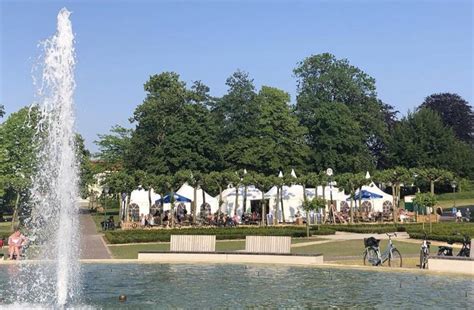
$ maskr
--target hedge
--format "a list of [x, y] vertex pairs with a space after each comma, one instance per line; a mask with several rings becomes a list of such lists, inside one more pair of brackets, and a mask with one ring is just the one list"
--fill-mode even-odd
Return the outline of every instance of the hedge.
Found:
[[[445, 235], [431, 234], [427, 234], [427, 239], [432, 240], [448, 242], [457, 242], [462, 243], [463, 241], [463, 236], [461, 235]], [[424, 239], [425, 235], [424, 233], [418, 233], [413, 232], [409, 233], [410, 238], [417, 239]]]
[[369, 233], [378, 234], [396, 232], [402, 232], [406, 231], [406, 227], [402, 226], [393, 226], [395, 225], [387, 226], [379, 226], [370, 225], [363, 227], [343, 226], [339, 226], [332, 228], [336, 231], [352, 232], [357, 233]]
[[[248, 235], [283, 236], [298, 237], [306, 237], [306, 228], [300, 228], [277, 227], [259, 228], [251, 228], [244, 227], [240, 228], [197, 228], [175, 229], [145, 230], [135, 230], [109, 231], [105, 233], [105, 237], [108, 242], [112, 244], [132, 243], [155, 242], [170, 242], [170, 235], [216, 235], [216, 240], [246, 239], [244, 238]], [[325, 229], [317, 231], [311, 230], [309, 235], [315, 235], [334, 234], [334, 231]]]

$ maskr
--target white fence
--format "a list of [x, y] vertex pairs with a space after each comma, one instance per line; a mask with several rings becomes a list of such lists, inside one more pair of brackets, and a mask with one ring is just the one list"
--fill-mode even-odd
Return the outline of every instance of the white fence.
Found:
[[215, 252], [216, 236], [214, 235], [171, 235], [170, 250], [172, 252]]
[[246, 236], [245, 252], [250, 253], [274, 253], [285, 254], [291, 252], [291, 237], [285, 236]]

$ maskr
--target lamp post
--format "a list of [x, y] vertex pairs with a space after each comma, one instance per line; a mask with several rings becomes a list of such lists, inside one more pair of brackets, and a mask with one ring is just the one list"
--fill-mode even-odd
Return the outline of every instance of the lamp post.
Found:
[[457, 207], [456, 206], [456, 199], [455, 201], [456, 196], [455, 198], [456, 192], [456, 188], [457, 184], [455, 180], [453, 180], [451, 184], [451, 185], [453, 189], [453, 208]]
[[332, 190], [333, 182], [332, 180], [333, 172], [332, 168], [328, 168], [326, 171], [326, 173], [329, 178], [329, 184], [328, 184], [330, 188], [330, 207], [329, 214], [330, 218], [332, 215], [332, 220], [335, 225], [335, 216], [333, 208], [333, 199]]
[[332, 189], [333, 181], [332, 183], [333, 170], [330, 168], [329, 167], [326, 171], [327, 176], [328, 174], [329, 180], [329, 184], [328, 184], [330, 188], [330, 199], [331, 205], [333, 204]]

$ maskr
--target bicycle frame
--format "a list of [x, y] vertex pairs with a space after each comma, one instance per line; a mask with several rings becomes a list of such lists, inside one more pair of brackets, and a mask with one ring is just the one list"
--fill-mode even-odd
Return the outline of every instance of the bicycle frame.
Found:
[[[371, 247], [376, 251], [378, 259], [378, 261], [376, 265], [380, 265], [384, 263], [390, 258], [392, 257], [392, 251], [397, 248], [393, 245], [393, 243], [391, 239], [392, 235], [388, 234], [386, 235], [390, 238], [389, 239], [387, 247], [383, 253], [382, 254], [380, 250], [380, 246], [378, 247]], [[366, 250], [367, 252], [367, 247]]]

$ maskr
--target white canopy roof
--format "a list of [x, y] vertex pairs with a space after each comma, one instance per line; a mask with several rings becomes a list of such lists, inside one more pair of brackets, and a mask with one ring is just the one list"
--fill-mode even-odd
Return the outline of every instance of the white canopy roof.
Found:
[[[253, 185], [249, 185], [248, 187], [247, 185], [247, 192], [246, 196], [247, 200], [258, 200], [262, 199], [262, 192], [257, 188]], [[236, 188], [234, 187], [229, 187], [223, 191], [222, 194], [222, 199], [224, 200], [229, 199], [235, 199], [236, 192]], [[238, 191], [239, 199], [243, 199], [245, 191], [245, 187], [241, 185], [238, 189]], [[215, 197], [218, 199], [219, 196]]]
[[[191, 200], [192, 202], [194, 199], [194, 188], [187, 183], [185, 183], [178, 189], [177, 194], [178, 194], [187, 198]], [[206, 203], [212, 204], [215, 201], [217, 204], [217, 200], [206, 192], [204, 190], [204, 192]], [[203, 190], [199, 188], [197, 191], [197, 196], [196, 196], [198, 204], [198, 208], [202, 203], [202, 200]]]
[[[382, 196], [382, 198], [374, 198], [370, 200], [376, 200], [378, 199], [383, 200], [387, 200], [391, 201], [393, 200], [393, 196], [389, 194], [386, 193], [379, 188], [377, 186], [374, 182], [372, 182], [368, 185], [364, 185], [361, 190], [365, 190]], [[356, 194], [359, 192], [357, 189]]]
[[[150, 212], [149, 207], [150, 207], [149, 200], [149, 192], [141, 187], [139, 187], [139, 188], [131, 192], [130, 199], [130, 204], [136, 204], [139, 206], [140, 214], [147, 214]], [[152, 204], [157, 200], [161, 198], [161, 196], [160, 195], [155, 193], [153, 189], [151, 189], [151, 202]]]

